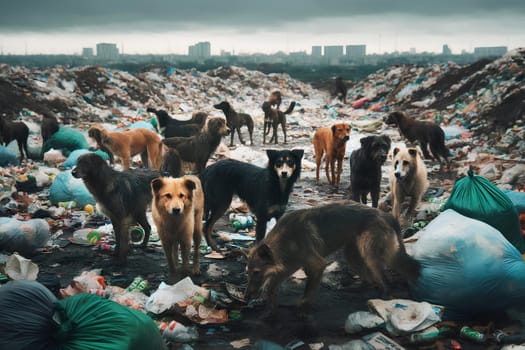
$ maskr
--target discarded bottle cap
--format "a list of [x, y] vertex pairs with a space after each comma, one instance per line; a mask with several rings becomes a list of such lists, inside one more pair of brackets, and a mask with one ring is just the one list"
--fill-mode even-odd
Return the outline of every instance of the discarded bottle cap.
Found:
[[99, 242], [101, 238], [100, 232], [96, 230], [92, 230], [92, 231], [88, 233], [86, 237], [88, 241], [92, 244], [95, 244]]
[[132, 242], [139, 242], [143, 240], [144, 235], [144, 231], [141, 227], [137, 226], [133, 226], [130, 231], [130, 237]]

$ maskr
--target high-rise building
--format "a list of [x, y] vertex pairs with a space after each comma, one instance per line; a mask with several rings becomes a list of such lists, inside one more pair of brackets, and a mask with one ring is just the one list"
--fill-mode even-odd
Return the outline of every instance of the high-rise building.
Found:
[[363, 61], [366, 55], [366, 45], [347, 45], [346, 48], [346, 58], [352, 61]]
[[315, 58], [319, 58], [322, 57], [322, 46], [312, 46], [311, 56]]
[[452, 54], [451, 50], [447, 44], [444, 44], [442, 48], [442, 55], [450, 55]]
[[119, 58], [119, 52], [117, 47], [116, 44], [110, 43], [98, 43], [96, 46], [96, 51], [97, 57], [98, 59], [107, 60], [118, 60]]
[[339, 45], [335, 46], [324, 46], [324, 57], [327, 63], [332, 65], [336, 65], [340, 63], [343, 56], [343, 47], [342, 45]]
[[188, 54], [191, 58], [202, 59], [206, 59], [211, 57], [211, 47], [210, 42], [200, 42], [196, 44], [189, 46], [188, 50]]
[[497, 57], [505, 55], [507, 53], [508, 49], [505, 45], [500, 47], [478, 47], [474, 48], [474, 55], [477, 57]]

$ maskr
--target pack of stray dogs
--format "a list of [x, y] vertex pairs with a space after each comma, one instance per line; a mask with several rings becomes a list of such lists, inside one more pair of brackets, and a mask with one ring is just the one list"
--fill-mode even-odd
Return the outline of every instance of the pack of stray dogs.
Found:
[[[303, 267], [308, 279], [299, 307], [308, 312], [320, 283], [328, 255], [341, 250], [350, 267], [364, 281], [379, 288], [384, 295], [389, 292], [387, 270], [393, 270], [409, 283], [415, 283], [419, 276], [420, 264], [406, 253], [402, 238], [402, 223], [411, 217], [428, 186], [427, 173], [420, 150], [415, 147], [395, 147], [392, 151], [390, 137], [383, 135], [362, 137], [360, 148], [353, 151], [350, 157], [350, 171], [351, 195], [349, 199], [307, 209], [286, 211], [294, 185], [300, 178], [304, 150], [298, 149], [267, 149], [268, 164], [263, 167], [232, 159], [223, 159], [207, 166], [208, 161], [223, 137], [230, 135], [231, 145], [235, 129], [242, 144], [241, 127], [247, 126], [252, 146], [253, 121], [250, 115], [236, 112], [227, 101], [213, 106], [224, 112], [225, 118], [203, 118], [203, 112], [196, 113], [189, 122], [178, 124], [166, 112], [151, 108], [147, 110], [156, 114], [162, 127], [170, 132], [163, 138], [159, 133], [139, 131], [110, 132], [94, 125], [88, 132], [100, 147], [123, 161], [123, 171], [118, 171], [99, 156], [93, 153], [82, 155], [72, 173], [74, 177], [82, 179], [100, 209], [112, 222], [116, 239], [115, 262], [125, 265], [128, 253], [130, 226], [140, 224], [145, 233], [142, 245], [147, 246], [151, 228], [145, 215], [149, 206], [168, 264], [168, 281], [174, 283], [183, 274], [200, 274], [199, 246], [203, 237], [213, 250], [218, 250], [213, 234], [215, 223], [226, 213], [235, 195], [244, 201], [255, 218], [256, 245], [246, 254], [247, 274], [246, 300], [263, 298], [270, 304], [266, 312], [273, 313], [278, 306], [277, 299], [279, 285], [297, 270]], [[342, 174], [342, 164], [351, 131], [350, 123], [341, 122], [318, 128], [313, 135], [316, 166], [316, 181], [320, 184], [320, 169], [324, 158], [327, 181], [338, 188]], [[388, 125], [397, 125], [401, 135], [411, 142], [418, 141], [425, 158], [443, 160], [450, 166], [442, 129], [430, 123], [417, 121], [402, 112], [393, 112], [383, 121]], [[265, 116], [264, 136], [273, 128], [272, 141], [277, 142], [277, 126], [281, 125], [286, 139], [286, 123], [278, 120], [293, 110], [294, 102], [285, 112], [279, 111], [281, 93], [275, 90], [262, 105]], [[391, 213], [379, 209], [381, 168], [389, 157], [392, 163], [389, 179], [392, 207]], [[141, 155], [144, 168], [130, 168], [130, 157]], [[185, 174], [184, 163], [195, 163], [194, 174]], [[267, 233], [267, 221], [276, 218], [276, 225]], [[189, 136], [183, 133], [196, 128], [200, 131]], [[179, 270], [179, 249], [181, 253], [182, 270]], [[193, 260], [189, 261], [193, 245]], [[371, 206], [366, 203], [370, 195]]]

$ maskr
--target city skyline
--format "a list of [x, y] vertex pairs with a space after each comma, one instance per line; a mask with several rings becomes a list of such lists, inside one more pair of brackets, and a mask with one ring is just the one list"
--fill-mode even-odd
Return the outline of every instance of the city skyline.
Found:
[[146, 3], [135, 0], [93, 1], [81, 4], [63, 0], [49, 0], [28, 5], [11, 0], [7, 0], [0, 15], [0, 51], [4, 54], [80, 54], [84, 47], [93, 47], [102, 42], [116, 43], [120, 52], [126, 54], [188, 54], [188, 47], [199, 42], [211, 42], [211, 55], [219, 55], [222, 50], [235, 54], [274, 53], [281, 51], [286, 53], [303, 51], [310, 54], [312, 46], [349, 45], [366, 45], [368, 54], [381, 54], [387, 52], [407, 52], [414, 48], [417, 52], [441, 52], [443, 44], [447, 44], [454, 54], [473, 51], [474, 47], [507, 46], [509, 50], [525, 46], [525, 30], [521, 24], [525, 10], [525, 2], [504, 0], [499, 2], [470, 0], [437, 2], [426, 0], [417, 1], [403, 0], [392, 2], [385, 0], [374, 1], [354, 0], [343, 2], [332, 0], [296, 0], [280, 1], [270, 0], [245, 2], [238, 0], [196, 0], [182, 3], [165, 0], [154, 0]]

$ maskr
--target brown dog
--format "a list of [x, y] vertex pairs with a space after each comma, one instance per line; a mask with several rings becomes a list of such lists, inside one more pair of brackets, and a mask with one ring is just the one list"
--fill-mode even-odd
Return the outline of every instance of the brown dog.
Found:
[[394, 269], [410, 282], [414, 282], [418, 278], [420, 269], [419, 263], [406, 254], [400, 235], [400, 227], [396, 220], [389, 213], [351, 201], [340, 201], [314, 208], [296, 210], [284, 215], [260, 243], [249, 252], [247, 265], [248, 281], [245, 295], [247, 299], [268, 296], [270, 303], [269, 311], [273, 312], [277, 305], [277, 294], [279, 285], [289, 276], [302, 267], [309, 278], [300, 305], [306, 309], [312, 301], [314, 293], [318, 287], [324, 270], [327, 264], [324, 258], [342, 248], [349, 265], [366, 281], [378, 284], [385, 294], [387, 289], [384, 267]]
[[154, 179], [151, 183], [153, 196], [152, 205], [152, 216], [168, 262], [169, 276], [170, 281], [174, 281], [178, 260], [178, 251], [180, 246], [184, 271], [189, 273], [189, 259], [192, 242], [194, 246], [193, 261], [193, 274], [200, 274], [199, 255], [200, 243], [203, 235], [202, 224], [204, 205], [204, 196], [199, 178], [191, 175], [187, 175], [180, 178], [164, 177]]
[[393, 158], [392, 162], [393, 166], [390, 175], [390, 183], [392, 206], [392, 213], [395, 218], [400, 220], [401, 208], [407, 196], [410, 197], [408, 208], [406, 214], [406, 218], [410, 218], [414, 213], [417, 206], [423, 195], [428, 187], [427, 171], [424, 163], [417, 149], [415, 148], [403, 148], [395, 147], [392, 154]]
[[277, 136], [277, 130], [279, 125], [281, 125], [284, 137], [284, 143], [287, 144], [287, 137], [286, 128], [287, 120], [286, 115], [292, 113], [296, 103], [293, 100], [286, 111], [280, 111], [279, 109], [271, 107], [274, 101], [270, 100], [264, 102], [262, 106], [265, 115], [264, 118], [263, 143], [267, 142], [266, 141], [266, 136], [270, 133], [270, 127], [273, 131], [272, 137], [269, 142], [270, 144], [273, 140], [276, 144], [278, 143]]
[[282, 95], [280, 91], [276, 90], [272, 92], [271, 93], [268, 98], [268, 102], [270, 102], [270, 105], [278, 110], [282, 101]]
[[[350, 131], [350, 127], [348, 123], [343, 122], [334, 124], [331, 128], [323, 127], [317, 129], [314, 135], [313, 141], [316, 161], [316, 179], [318, 184], [320, 179], [319, 175], [322, 158], [325, 153], [325, 169], [327, 178], [330, 183], [336, 187], [338, 187], [340, 182], [340, 178], [342, 171], [343, 161], [346, 151], [346, 143], [349, 139]], [[337, 175], [335, 168], [335, 163], [337, 160]]]
[[[435, 159], [442, 165], [441, 157], [444, 159], [448, 167], [450, 166], [449, 157], [450, 153], [444, 142], [445, 138], [444, 133], [440, 126], [431, 122], [423, 121], [419, 121], [408, 117], [406, 113], [397, 111], [392, 113], [384, 120], [387, 125], [397, 125], [401, 135], [405, 137], [410, 143], [419, 142], [423, 154], [426, 159]], [[431, 155], [428, 151], [428, 147], [430, 147]]]
[[120, 132], [111, 132], [97, 125], [89, 128], [88, 135], [93, 138], [101, 149], [108, 149], [112, 154], [121, 157], [124, 171], [130, 168], [131, 158], [140, 153], [143, 164], [148, 168], [149, 164], [152, 168], [159, 169], [162, 161], [163, 145], [161, 137], [155, 132], [145, 128], [140, 128], [130, 129]]
[[228, 135], [230, 131], [226, 124], [226, 120], [222, 118], [210, 118], [207, 123], [204, 129], [200, 134], [190, 137], [175, 137], [163, 139], [163, 142], [166, 146], [175, 148], [178, 152], [182, 160], [186, 162], [195, 163], [195, 172], [200, 174], [205, 167], [207, 162], [211, 155], [216, 149], [220, 143], [222, 137]]

